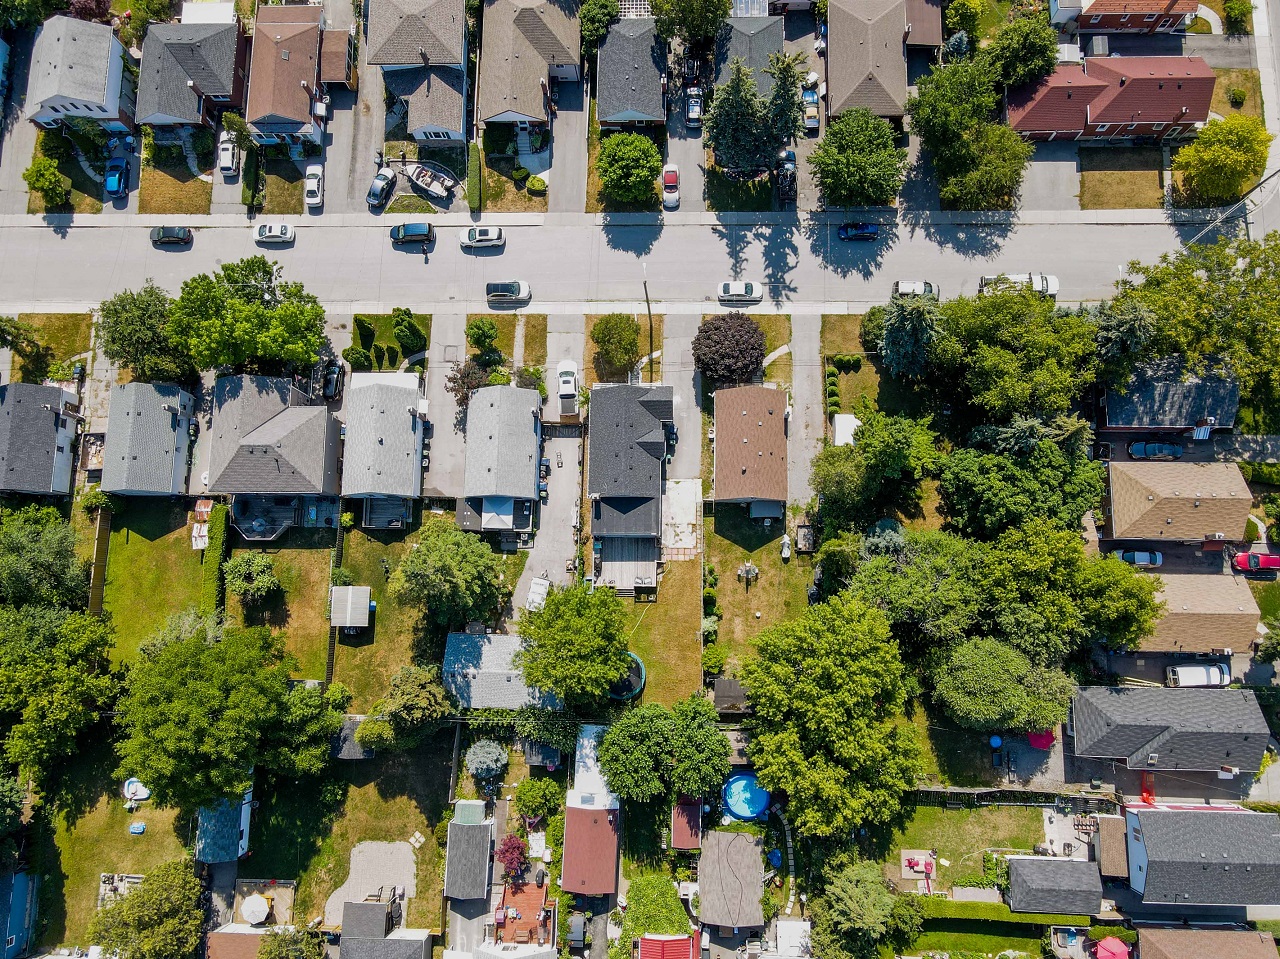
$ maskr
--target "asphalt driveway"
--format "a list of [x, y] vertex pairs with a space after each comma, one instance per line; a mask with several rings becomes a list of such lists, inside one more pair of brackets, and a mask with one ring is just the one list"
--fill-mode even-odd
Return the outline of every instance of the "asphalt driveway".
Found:
[[1020, 207], [1024, 210], [1061, 210], [1078, 211], [1080, 186], [1078, 147], [1075, 142], [1050, 142], [1036, 144], [1033, 158], [1027, 166], [1023, 181]]

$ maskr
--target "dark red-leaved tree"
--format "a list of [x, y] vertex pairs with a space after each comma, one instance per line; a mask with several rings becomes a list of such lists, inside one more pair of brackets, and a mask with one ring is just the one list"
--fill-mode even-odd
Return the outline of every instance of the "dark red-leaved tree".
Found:
[[495, 854], [495, 859], [504, 866], [508, 875], [513, 876], [522, 874], [528, 867], [528, 845], [525, 839], [515, 834], [508, 834], [499, 846]]
[[72, 16], [79, 19], [89, 21], [99, 21], [105, 19], [110, 12], [110, 0], [71, 0], [69, 10]]
[[749, 316], [739, 311], [710, 317], [703, 322], [693, 340], [692, 349], [696, 368], [706, 377], [719, 384], [747, 383], [762, 368], [765, 355], [765, 336], [759, 325]]

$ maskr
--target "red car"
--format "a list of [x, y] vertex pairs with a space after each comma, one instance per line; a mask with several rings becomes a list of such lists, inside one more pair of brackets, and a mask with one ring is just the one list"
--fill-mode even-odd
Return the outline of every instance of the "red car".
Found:
[[1243, 572], [1254, 572], [1264, 570], [1280, 570], [1280, 555], [1247, 552], [1237, 554], [1233, 559], [1232, 564], [1235, 570]]

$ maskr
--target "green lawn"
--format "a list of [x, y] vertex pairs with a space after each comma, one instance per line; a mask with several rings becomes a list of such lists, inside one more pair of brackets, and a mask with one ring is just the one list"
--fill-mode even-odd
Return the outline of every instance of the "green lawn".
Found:
[[705, 193], [707, 209], [713, 212], [770, 212], [773, 208], [773, 188], [771, 178], [766, 176], [748, 180], [739, 180], [730, 177], [722, 171], [711, 166], [709, 150], [705, 178]]
[[212, 194], [212, 183], [193, 176], [183, 157], [176, 162], [158, 162], [150, 166], [143, 166], [140, 176], [139, 214], [181, 214], [206, 215], [210, 213]]
[[1033, 956], [1040, 955], [1040, 926], [1017, 923], [963, 920], [931, 920], [924, 921], [924, 933], [913, 943], [911, 951], [916, 955], [927, 951], [954, 952], [966, 951], [983, 955], [994, 955], [1009, 950], [1023, 952]]
[[701, 654], [701, 565], [696, 559], [667, 563], [655, 603], [632, 603], [627, 606], [629, 617], [627, 632], [629, 648], [643, 661], [646, 671], [646, 686], [642, 701], [670, 705], [695, 693], [702, 687]]
[[1280, 582], [1268, 582], [1250, 581], [1249, 584], [1259, 608], [1263, 620], [1280, 617]]
[[[398, 369], [402, 360], [399, 343], [394, 334], [394, 317], [389, 313], [384, 314], [359, 314], [354, 319], [366, 321], [374, 328], [372, 336], [361, 335], [353, 322], [353, 336], [359, 337], [359, 345], [372, 354], [374, 345], [381, 345], [385, 351], [383, 361], [380, 365], [375, 354], [374, 359], [375, 369]], [[432, 314], [414, 313], [414, 322], [422, 331], [429, 345], [432, 319]]]
[[111, 615], [115, 628], [114, 663], [119, 664], [133, 661], [142, 642], [154, 633], [171, 615], [197, 605], [202, 581], [203, 551], [192, 549], [187, 511], [162, 497], [138, 497], [128, 500], [123, 511], [113, 516], [104, 594], [104, 610]]
[[89, 351], [93, 321], [91, 313], [26, 313], [17, 315], [18, 320], [31, 326], [36, 330], [39, 348], [27, 357], [14, 357], [18, 365], [14, 372], [14, 377], [25, 382], [41, 382], [54, 364], [68, 361]]
[[[519, 314], [511, 313], [490, 314], [486, 313], [473, 313], [467, 315], [467, 323], [481, 319], [492, 319], [496, 325], [498, 334], [493, 347], [503, 356], [503, 363], [509, 366], [512, 359], [517, 325], [520, 319]], [[469, 345], [467, 354], [473, 356], [479, 352]]]
[[432, 214], [437, 212], [436, 208], [425, 198], [415, 195], [406, 193], [395, 197], [386, 207], [386, 213], [416, 214]]
[[864, 397], [876, 408], [887, 413], [917, 415], [921, 412], [921, 404], [913, 392], [901, 382], [883, 373], [874, 356], [865, 354], [860, 336], [862, 316], [855, 314], [825, 314], [822, 321], [821, 340], [823, 355], [827, 357], [836, 353], [863, 354], [863, 362], [857, 371], [840, 376], [841, 407], [843, 411], [850, 412], [861, 406]]
[[980, 19], [980, 39], [991, 39], [1009, 19], [1010, 10], [1012, 6], [1011, 0], [987, 0], [985, 8]]
[[[1211, 112], [1224, 116], [1235, 114], [1245, 114], [1261, 118], [1263, 113], [1262, 101], [1263, 97], [1259, 71], [1255, 69], [1235, 68], [1214, 68], [1217, 77], [1210, 108]], [[1238, 108], [1233, 106], [1229, 99], [1229, 91], [1234, 88], [1245, 91], [1245, 102]]]
[[948, 860], [951, 865], [940, 867], [935, 886], [940, 891], [947, 890], [956, 879], [981, 875], [983, 850], [1032, 850], [1033, 846], [1044, 841], [1042, 811], [1038, 808], [1016, 807], [987, 807], [971, 810], [951, 810], [939, 807], [920, 806], [902, 831], [897, 835], [887, 856], [883, 860], [885, 877], [901, 883], [900, 849], [938, 850], [939, 858]]
[[995, 785], [999, 778], [991, 764], [991, 752], [986, 735], [962, 729], [944, 715], [928, 707], [922, 702], [917, 702], [911, 718], [905, 721], [914, 725], [922, 750], [925, 778], [929, 784], [963, 787], [977, 787]]
[[[598, 166], [598, 157], [604, 140], [596, 118], [596, 103], [593, 98], [589, 107], [588, 150], [588, 165], [585, 213], [657, 212], [661, 207], [657, 178], [655, 179], [652, 192], [647, 199], [637, 202], [621, 202], [608, 197], [604, 192]], [[653, 132], [660, 153], [665, 151], [665, 129]]]
[[[595, 324], [604, 314], [590, 314], [585, 317], [585, 350], [583, 370], [583, 386], [589, 388], [599, 382], [627, 382], [627, 371], [615, 372], [604, 370], [596, 361], [597, 348], [590, 335]], [[650, 329], [650, 317], [646, 312], [636, 316], [639, 326], [639, 348], [642, 356], [662, 350], [664, 314], [652, 314], [652, 329]], [[661, 358], [657, 364], [648, 364], [644, 375], [649, 376], [649, 367], [654, 367], [651, 371], [655, 379], [661, 375]]]
[[303, 171], [289, 158], [267, 158], [264, 164], [266, 185], [262, 212], [266, 215], [301, 215], [304, 210], [304, 194]]
[[524, 327], [523, 354], [522, 365], [526, 367], [538, 367], [545, 366], [547, 359], [547, 316], [543, 314], [522, 314], [522, 320]]
[[[77, 213], [82, 214], [96, 214], [102, 211], [103, 185], [87, 174], [79, 162], [74, 157], [57, 161], [59, 172], [70, 181], [70, 197], [68, 203], [46, 210], [43, 198], [38, 192], [30, 191], [28, 199], [28, 214], [46, 213], [57, 214]], [[43, 145], [46, 137], [60, 137], [56, 131], [40, 131], [32, 159], [43, 157]]]

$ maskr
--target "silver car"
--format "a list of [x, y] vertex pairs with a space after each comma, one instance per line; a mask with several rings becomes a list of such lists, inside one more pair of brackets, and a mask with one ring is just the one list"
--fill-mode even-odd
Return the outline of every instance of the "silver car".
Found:
[[717, 291], [718, 299], [724, 302], [735, 303], [757, 303], [763, 300], [764, 289], [761, 283], [748, 281], [728, 281], [720, 284]]
[[296, 234], [292, 226], [284, 223], [266, 223], [257, 226], [255, 232], [255, 241], [260, 244], [283, 244], [292, 243], [296, 238]]
[[459, 234], [459, 243], [462, 248], [504, 247], [506, 242], [504, 231], [500, 228], [492, 227], [472, 227], [462, 229]]

